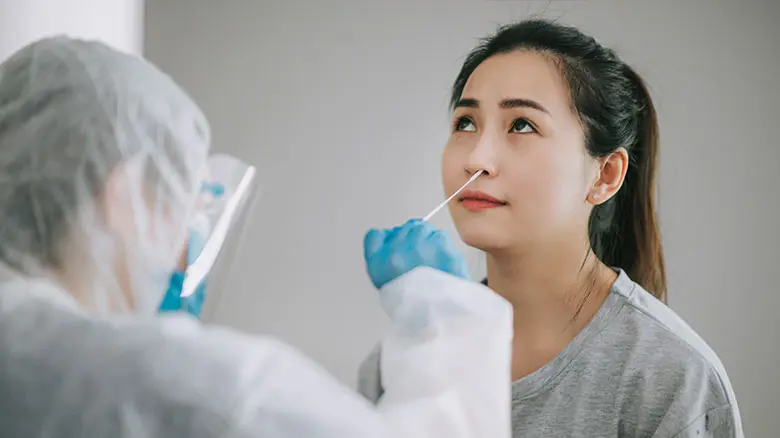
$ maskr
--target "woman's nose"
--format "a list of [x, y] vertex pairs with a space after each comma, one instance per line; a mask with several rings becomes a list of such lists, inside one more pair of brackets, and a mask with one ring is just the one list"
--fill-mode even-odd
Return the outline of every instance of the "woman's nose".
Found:
[[482, 135], [474, 148], [469, 155], [465, 167], [466, 174], [472, 175], [479, 170], [483, 170], [485, 176], [490, 176], [494, 177], [498, 175], [498, 160], [496, 146], [495, 142], [489, 138], [491, 136]]

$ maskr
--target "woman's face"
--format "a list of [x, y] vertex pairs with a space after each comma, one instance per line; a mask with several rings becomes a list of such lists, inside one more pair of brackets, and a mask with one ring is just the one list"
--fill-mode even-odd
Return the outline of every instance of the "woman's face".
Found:
[[[477, 170], [482, 169], [486, 172], [470, 185], [449, 208], [458, 232], [466, 244], [489, 252], [496, 251], [528, 252], [537, 244], [572, 238], [584, 238], [591, 206], [587, 201], [590, 189], [599, 172], [598, 161], [590, 157], [584, 147], [584, 133], [572, 106], [569, 91], [556, 65], [547, 57], [536, 52], [516, 51], [494, 56], [483, 62], [469, 78], [453, 114], [451, 135], [443, 154], [443, 184], [447, 194], [453, 193]], [[479, 200], [484, 195], [495, 198], [498, 203]]]

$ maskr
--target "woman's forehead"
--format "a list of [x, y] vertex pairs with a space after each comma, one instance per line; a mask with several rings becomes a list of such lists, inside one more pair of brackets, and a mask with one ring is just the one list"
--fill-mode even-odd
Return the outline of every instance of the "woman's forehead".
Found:
[[559, 69], [555, 62], [547, 55], [532, 51], [515, 51], [493, 56], [481, 63], [469, 78], [465, 86], [461, 97], [479, 100], [481, 105], [490, 106], [496, 106], [502, 101], [508, 99], [525, 99], [535, 101], [547, 108], [552, 115], [563, 112], [570, 113], [570, 94]]

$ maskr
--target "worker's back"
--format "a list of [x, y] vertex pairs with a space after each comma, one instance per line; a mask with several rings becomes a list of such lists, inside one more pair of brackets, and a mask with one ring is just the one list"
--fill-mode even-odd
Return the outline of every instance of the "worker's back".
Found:
[[50, 284], [39, 282], [15, 281], [0, 285], [0, 423], [3, 437], [192, 437], [257, 436], [280, 437], [373, 437], [382, 430], [372, 409], [347, 388], [339, 384], [313, 363], [287, 346], [275, 341], [205, 328], [189, 317], [99, 319], [83, 312], [72, 298]]

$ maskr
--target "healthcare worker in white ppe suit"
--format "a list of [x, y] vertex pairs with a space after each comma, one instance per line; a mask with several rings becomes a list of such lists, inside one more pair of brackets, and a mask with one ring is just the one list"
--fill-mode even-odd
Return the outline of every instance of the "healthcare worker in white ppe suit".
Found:
[[41, 40], [20, 50], [0, 66], [0, 437], [273, 437], [394, 438], [509, 437], [511, 309], [506, 302], [482, 286], [467, 280], [462, 259], [446, 236], [423, 221], [411, 221], [392, 230], [372, 230], [365, 239], [367, 269], [391, 322], [382, 347], [382, 383], [387, 393], [377, 406], [371, 405], [293, 348], [271, 338], [254, 336], [206, 324], [186, 313], [159, 313], [160, 303], [188, 241], [190, 221], [205, 180], [210, 141], [208, 125], [200, 110], [171, 79], [142, 59], [117, 52], [101, 44], [60, 37]]

